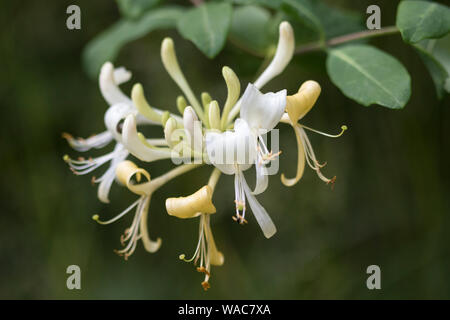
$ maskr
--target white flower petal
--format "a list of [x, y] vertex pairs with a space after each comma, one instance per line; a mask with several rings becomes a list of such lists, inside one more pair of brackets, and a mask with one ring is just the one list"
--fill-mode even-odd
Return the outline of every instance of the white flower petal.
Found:
[[119, 125], [121, 121], [125, 119], [129, 114], [136, 114], [136, 109], [129, 104], [120, 103], [111, 106], [105, 114], [104, 119], [105, 125], [109, 132], [113, 134], [116, 140], [120, 142], [122, 140], [121, 136], [121, 132], [122, 128]]
[[109, 194], [112, 184], [115, 179], [115, 171], [118, 164], [124, 160], [125, 160], [128, 155], [128, 153], [121, 144], [117, 143], [115, 147], [114, 152], [113, 150], [114, 156], [111, 161], [110, 166], [104, 174], [97, 180], [100, 181], [97, 194], [100, 201], [105, 203], [109, 203]]
[[255, 160], [256, 156], [256, 139], [254, 135], [252, 135], [247, 123], [241, 119], [237, 119], [235, 122], [234, 131], [227, 131], [223, 133], [211, 132], [207, 132], [206, 137], [206, 148], [210, 162], [225, 174], [235, 174], [238, 166], [240, 170], [244, 171], [251, 167]]
[[139, 159], [143, 161], [149, 162], [158, 160], [171, 158], [172, 154], [170, 148], [164, 148], [150, 147], [144, 144], [139, 137], [137, 130], [135, 117], [132, 113], [126, 117], [123, 125], [122, 134], [122, 140], [125, 147], [130, 153]]
[[104, 203], [109, 203], [109, 192], [113, 182], [115, 178], [114, 170], [115, 169], [110, 166], [106, 172], [104, 174], [98, 188], [97, 195], [100, 201]]
[[286, 105], [286, 96], [287, 92], [286, 90], [282, 90], [276, 93], [268, 92], [270, 93], [263, 94], [253, 85], [249, 83], [242, 97], [240, 114], [241, 118], [245, 120], [251, 128], [259, 130], [261, 129], [269, 131], [273, 129], [279, 122], [284, 112]]
[[[109, 105], [120, 103], [125, 103], [132, 104], [130, 99], [124, 94], [118, 86], [119, 82], [123, 82], [127, 76], [124, 71], [119, 70], [116, 74], [115, 72], [113, 64], [107, 61], [102, 67], [100, 73], [99, 80], [99, 84], [102, 95]], [[115, 80], [120, 80], [118, 82]]]
[[248, 185], [242, 172], [240, 172], [242, 184], [244, 189], [244, 191], [250, 207], [259, 225], [263, 232], [265, 237], [268, 238], [272, 237], [276, 232], [276, 228], [272, 220], [269, 215], [265, 209], [258, 201], [252, 193]]
[[259, 194], [263, 192], [267, 189], [269, 180], [268, 178], [268, 174], [267, 169], [264, 164], [260, 161], [260, 157], [258, 156], [256, 163], [255, 161], [256, 175], [256, 185], [254, 190], [252, 193], [255, 195]]
[[235, 164], [225, 164], [220, 153], [220, 151], [224, 149], [224, 141], [226, 139], [222, 136], [226, 133], [207, 132], [206, 135], [205, 141], [207, 154], [210, 162], [222, 172], [225, 174], [230, 175], [235, 174]]
[[63, 136], [68, 142], [72, 148], [80, 152], [84, 152], [89, 150], [93, 148], [98, 149], [102, 148], [108, 144], [113, 140], [113, 135], [108, 131], [104, 131], [104, 132], [97, 134], [85, 139], [79, 138], [74, 138], [72, 135], [64, 133]]
[[118, 85], [122, 84], [130, 80], [132, 75], [130, 71], [129, 71], [123, 67], [119, 67], [114, 70], [114, 74], [113, 75], [115, 83]]

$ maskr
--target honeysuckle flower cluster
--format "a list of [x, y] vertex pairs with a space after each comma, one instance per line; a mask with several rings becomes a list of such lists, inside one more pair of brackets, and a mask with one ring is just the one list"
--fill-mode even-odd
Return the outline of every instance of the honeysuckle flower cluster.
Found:
[[[168, 215], [182, 219], [199, 219], [199, 229], [198, 242], [191, 258], [181, 253], [179, 259], [196, 264], [198, 272], [204, 273], [203, 288], [208, 290], [212, 264], [220, 267], [224, 262], [224, 255], [217, 249], [211, 228], [211, 217], [217, 210], [213, 203], [213, 194], [221, 174], [234, 175], [235, 199], [235, 211], [232, 215], [233, 220], [241, 224], [247, 224], [246, 214], [250, 209], [267, 239], [276, 233], [275, 225], [265, 208], [257, 200], [256, 195], [263, 193], [268, 187], [268, 166], [279, 157], [281, 152], [273, 152], [267, 145], [265, 136], [280, 123], [291, 125], [294, 130], [298, 147], [298, 160], [296, 177], [287, 179], [283, 173], [280, 179], [285, 186], [293, 186], [301, 179], [306, 162], [326, 184], [334, 184], [335, 178], [328, 178], [320, 172], [324, 165], [318, 162], [305, 130], [313, 131], [332, 137], [338, 137], [347, 129], [344, 125], [339, 135], [325, 134], [299, 123], [314, 105], [321, 91], [319, 84], [313, 80], [303, 83], [297, 93], [289, 96], [286, 90], [264, 93], [260, 91], [264, 85], [283, 71], [292, 58], [295, 46], [293, 30], [289, 23], [283, 21], [279, 27], [279, 40], [275, 54], [270, 64], [254, 83], [249, 83], [242, 95], [240, 81], [231, 68], [225, 66], [222, 70], [228, 94], [222, 108], [208, 93], [202, 93], [200, 101], [194, 93], [179, 66], [172, 38], [163, 39], [161, 50], [161, 57], [165, 69], [181, 90], [182, 94], [174, 99], [180, 115], [151, 106], [145, 97], [143, 88], [139, 83], [133, 86], [130, 97], [123, 93], [119, 86], [131, 78], [131, 73], [123, 68], [116, 68], [108, 61], [101, 69], [99, 79], [100, 90], [109, 107], [104, 116], [106, 130], [87, 139], [75, 138], [68, 134], [62, 135], [74, 149], [80, 152], [103, 148], [111, 143], [115, 144], [113, 151], [99, 157], [73, 159], [66, 155], [64, 159], [76, 175], [88, 174], [105, 165], [109, 166], [99, 178], [92, 177], [93, 183], [99, 183], [98, 194], [99, 200], [108, 204], [110, 189], [114, 181], [139, 197], [115, 217], [105, 220], [94, 214], [93, 219], [103, 225], [112, 223], [134, 211], [131, 224], [120, 238], [123, 248], [115, 252], [127, 259], [133, 254], [140, 239], [148, 253], [157, 251], [163, 243], [161, 239], [152, 240], [149, 235], [148, 216], [152, 196], [160, 187], [178, 176], [203, 165], [214, 166], [209, 181], [190, 195], [167, 198], [165, 204]], [[154, 179], [147, 170], [139, 167], [131, 160], [130, 156], [147, 163], [169, 158], [178, 166]], [[146, 125], [162, 126], [161, 137], [146, 138], [137, 128]], [[254, 166], [256, 171], [256, 182], [253, 191], [246, 180], [244, 172]]]

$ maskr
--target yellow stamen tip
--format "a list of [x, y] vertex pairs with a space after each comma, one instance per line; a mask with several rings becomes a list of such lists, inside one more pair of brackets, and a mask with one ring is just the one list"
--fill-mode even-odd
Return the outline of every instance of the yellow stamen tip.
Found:
[[63, 156], [63, 159], [66, 163], [67, 162], [71, 159], [70, 158], [67, 154]]
[[92, 216], [92, 218], [94, 221], [98, 221], [99, 220], [99, 216], [100, 215], [96, 214]]
[[179, 257], [180, 260], [184, 260], [185, 258], [185, 254], [180, 254]]
[[345, 125], [344, 125], [340, 127], [342, 128], [341, 129], [344, 131], [348, 129], [349, 128]]

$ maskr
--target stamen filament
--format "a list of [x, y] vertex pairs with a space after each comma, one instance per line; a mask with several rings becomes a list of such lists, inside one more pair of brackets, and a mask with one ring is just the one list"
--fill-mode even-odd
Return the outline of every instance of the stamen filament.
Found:
[[104, 225], [110, 224], [118, 220], [132, 210], [138, 204], [141, 199], [139, 199], [137, 200], [127, 208], [119, 214], [110, 220], [104, 221], [99, 220], [99, 215], [95, 215], [91, 218], [94, 220], [98, 223]]

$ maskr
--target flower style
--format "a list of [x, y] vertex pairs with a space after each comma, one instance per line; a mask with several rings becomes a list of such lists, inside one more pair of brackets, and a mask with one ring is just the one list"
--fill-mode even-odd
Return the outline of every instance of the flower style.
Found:
[[[140, 239], [148, 252], [156, 252], [162, 244], [162, 239], [150, 240], [147, 220], [152, 196], [159, 188], [180, 175], [206, 164], [215, 166], [208, 183], [190, 195], [182, 197], [170, 197], [166, 199], [166, 211], [169, 216], [181, 219], [199, 219], [199, 230], [198, 241], [192, 257], [188, 259], [184, 253], [179, 256], [181, 260], [194, 263], [204, 276], [202, 287], [206, 290], [210, 287], [211, 267], [224, 264], [224, 256], [217, 248], [211, 229], [211, 218], [217, 211], [211, 199], [221, 174], [234, 175], [235, 207], [233, 219], [241, 224], [246, 224], [247, 203], [267, 239], [276, 233], [275, 224], [265, 209], [254, 196], [264, 192], [268, 186], [268, 164], [279, 156], [280, 152], [273, 153], [265, 143], [263, 136], [275, 128], [279, 122], [290, 124], [295, 130], [298, 146], [297, 176], [291, 179], [281, 176], [282, 182], [288, 186], [294, 185], [301, 178], [306, 161], [316, 171], [320, 178], [328, 183], [335, 182], [323, 175], [320, 170], [324, 166], [317, 161], [304, 129], [317, 131], [298, 123], [314, 104], [320, 92], [320, 86], [314, 81], [306, 81], [295, 95], [287, 96], [286, 90], [264, 93], [260, 91], [269, 81], [280, 74], [289, 63], [293, 55], [295, 45], [292, 27], [286, 21], [279, 25], [279, 39], [275, 54], [270, 64], [254, 82], [248, 84], [242, 96], [239, 78], [231, 68], [225, 66], [221, 71], [228, 91], [222, 109], [218, 101], [204, 91], [198, 99], [191, 88], [179, 65], [173, 40], [169, 38], [164, 39], [161, 46], [161, 57], [164, 68], [183, 93], [175, 99], [179, 115], [153, 107], [146, 99], [142, 85], [134, 84], [129, 98], [118, 86], [131, 78], [131, 73], [123, 68], [115, 68], [109, 61], [103, 65], [99, 78], [100, 92], [109, 106], [104, 117], [106, 131], [86, 139], [76, 139], [67, 134], [62, 135], [74, 149], [81, 152], [102, 148], [115, 141], [114, 150], [96, 158], [80, 158], [76, 160], [64, 155], [65, 160], [75, 174], [82, 175], [90, 173], [108, 162], [110, 166], [100, 178], [93, 178], [93, 182], [99, 183], [98, 196], [102, 202], [109, 202], [109, 192], [114, 180], [140, 197], [119, 214], [108, 220], [101, 220], [97, 214], [92, 219], [103, 225], [115, 222], [134, 210], [134, 216], [131, 224], [120, 238], [123, 248], [115, 252], [127, 259], [135, 250]], [[146, 163], [170, 158], [177, 166], [156, 178], [151, 178], [147, 170], [139, 167], [127, 158], [131, 155]], [[142, 125], [161, 126], [161, 137], [148, 139], [139, 130]], [[243, 174], [254, 165], [256, 172], [256, 187], [252, 191]]]

